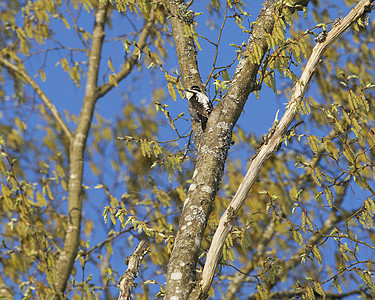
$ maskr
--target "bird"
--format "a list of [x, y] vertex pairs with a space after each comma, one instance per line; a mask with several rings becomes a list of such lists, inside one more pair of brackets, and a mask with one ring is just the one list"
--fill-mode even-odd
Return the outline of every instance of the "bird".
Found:
[[205, 131], [207, 121], [209, 116], [213, 109], [212, 103], [206, 94], [203, 93], [199, 87], [194, 85], [184, 91], [186, 97], [188, 101], [188, 110], [190, 114], [194, 121], [201, 123], [202, 130]]

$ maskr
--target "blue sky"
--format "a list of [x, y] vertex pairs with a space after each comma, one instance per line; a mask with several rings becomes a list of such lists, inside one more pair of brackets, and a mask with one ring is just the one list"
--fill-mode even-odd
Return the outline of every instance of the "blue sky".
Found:
[[[150, 81], [161, 86], [165, 86], [164, 74], [156, 69], [151, 71], [153, 76], [147, 68], [143, 68], [139, 74], [135, 72], [128, 78], [121, 83], [119, 88], [112, 91], [97, 103], [96, 111], [107, 119], [112, 119], [121, 109], [124, 99], [123, 93], [127, 93], [125, 98], [140, 104], [143, 99], [146, 103], [153, 102]], [[85, 82], [85, 77], [81, 83], [81, 88], [73, 87], [69, 75], [64, 72], [61, 67], [54, 64], [66, 54], [60, 51], [55, 51], [48, 54], [47, 80], [42, 82], [39, 76], [35, 79], [63, 116], [63, 110], [67, 110], [71, 113], [78, 115], [82, 104]], [[286, 97], [282, 94], [277, 97], [271, 90], [264, 86], [260, 93], [260, 101], [251, 93], [238, 124], [242, 128], [248, 133], [252, 132], [259, 136], [266, 133], [274, 120], [276, 112], [280, 110], [279, 119], [285, 110]], [[218, 65], [226, 65], [234, 59], [234, 48], [229, 45], [232, 43], [239, 45], [248, 40], [248, 34], [241, 32], [233, 19], [229, 19], [223, 33], [219, 54]], [[107, 69], [107, 58], [111, 56], [115, 70], [119, 71], [124, 55], [124, 48], [120, 39], [118, 42], [105, 43], [102, 59], [99, 83], [102, 83], [103, 72]], [[205, 81], [211, 67], [214, 53], [214, 48], [204, 40], [199, 39], [203, 51], [198, 51], [198, 60], [203, 82]], [[68, 33], [62, 23], [53, 22], [53, 28], [57, 40], [63, 40], [66, 46], [75, 47], [81, 47], [80, 41], [76, 38], [71, 38], [72, 28]], [[123, 33], [123, 27], [126, 32], [131, 25], [124, 17], [119, 17], [115, 10], [111, 29], [106, 36], [106, 41]], [[132, 249], [124, 249], [126, 236], [116, 242], [117, 252], [120, 248], [126, 252], [123, 257], [116, 252], [111, 261], [121, 275], [125, 269], [124, 258], [131, 253]], [[85, 202], [84, 215], [88, 215], [102, 211], [101, 205], [106, 201], [100, 198], [96, 190], [92, 195], [89, 190], [89, 203]], [[178, 97], [176, 102], [168, 95], [162, 104], [168, 104], [173, 118], [183, 111], [188, 116], [186, 100]], [[205, 22], [207, 16], [203, 14], [197, 17], [198, 27], [197, 32], [211, 39], [216, 40], [217, 31], [210, 31]], [[166, 44], [170, 56], [162, 66], [171, 73], [178, 68], [178, 65], [174, 48]], [[104, 219], [100, 219], [96, 224], [96, 233], [91, 238], [90, 245], [92, 246], [106, 238], [108, 226], [98, 226]], [[244, 22], [245, 27], [249, 27], [250, 22], [254, 21], [260, 11], [261, 1], [249, 1], [247, 12], [251, 14], [248, 21]], [[34, 75], [42, 65], [42, 55], [37, 58], [31, 57], [26, 63], [29, 74]], [[92, 14], [88, 15], [85, 10], [82, 10], [79, 25], [91, 32], [93, 25]], [[244, 153], [239, 145], [234, 145], [231, 149], [231, 157], [238, 157], [245, 162], [249, 160], [253, 153]], [[98, 183], [86, 166], [84, 183], [92, 189]], [[175, 137], [174, 132], [170, 127], [165, 126], [158, 139], [163, 140]], [[191, 9], [195, 11], [205, 11], [206, 1], [196, 1]], [[188, 122], [179, 122], [180, 132], [184, 133], [191, 129]], [[214, 97], [214, 88], [211, 81], [207, 88], [210, 97]], [[48, 43], [44, 45], [35, 45], [35, 50], [48, 48], [52, 45]], [[96, 272], [96, 268], [89, 264], [87, 273]], [[133, 22], [138, 26], [142, 24], [141, 20], [133, 18]], [[164, 278], [161, 274], [157, 279], [159, 283], [164, 283]], [[36, 121], [33, 117], [26, 120], [31, 124]], [[229, 72], [232, 76], [236, 64]], [[281, 80], [278, 80], [278, 87], [282, 87]], [[341, 1], [331, 1], [331, 3], [341, 3]], [[151, 288], [155, 292], [159, 287]], [[337, 15], [343, 14], [337, 11]], [[70, 126], [74, 130], [74, 124]], [[116, 230], [120, 227], [116, 225]], [[78, 275], [80, 270], [78, 266]]]

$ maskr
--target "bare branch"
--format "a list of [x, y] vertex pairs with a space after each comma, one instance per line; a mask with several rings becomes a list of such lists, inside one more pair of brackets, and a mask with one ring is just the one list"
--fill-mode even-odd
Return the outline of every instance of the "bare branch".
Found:
[[264, 145], [252, 162], [246, 175], [230, 204], [220, 220], [218, 228], [213, 238], [210, 248], [208, 252], [205, 266], [203, 270], [201, 283], [200, 285], [202, 294], [208, 293], [222, 248], [226, 238], [232, 227], [233, 222], [236, 218], [237, 214], [263, 166], [278, 149], [290, 125], [295, 118], [297, 102], [303, 97], [307, 89], [312, 76], [318, 65], [324, 52], [330, 44], [334, 42], [345, 30], [363, 14], [365, 7], [373, 2], [373, 0], [362, 0], [341, 22], [328, 33], [325, 40], [314, 47], [313, 51], [299, 80], [294, 87], [294, 92], [287, 109], [279, 124], [278, 123], [273, 134], [269, 139], [268, 143]]
[[227, 17], [228, 8], [228, 4], [226, 1], [226, 5], [224, 18], [221, 26], [219, 32], [216, 44], [214, 44], [215, 46], [215, 54], [212, 68], [209, 74], [205, 83], [205, 85], [207, 85], [216, 67], [216, 63], [218, 55], [220, 39], [221, 39], [222, 32], [226, 23]]
[[108, 8], [106, 3], [99, 3], [95, 13], [95, 22], [91, 50], [89, 56], [89, 66], [87, 74], [87, 79], [83, 103], [76, 132], [71, 143], [70, 152], [69, 180], [68, 189], [69, 196], [68, 205], [68, 223], [63, 250], [61, 252], [56, 265], [56, 280], [55, 287], [60, 296], [65, 291], [66, 285], [71, 273], [78, 249], [80, 237], [82, 208], [82, 198], [83, 158], [85, 150], [86, 141], [88, 136], [97, 99], [96, 94], [99, 69], [104, 36], [104, 30]]
[[2, 56], [0, 56], [0, 64], [2, 64], [9, 70], [13, 71], [29, 84], [42, 100], [44, 104], [49, 110], [56, 121], [63, 131], [67, 138], [71, 141], [73, 136], [70, 130], [65, 122], [60, 115], [56, 108], [51, 101], [35, 81], [29, 76], [25, 70], [14, 64], [10, 62]]
[[68, 1], [64, 0], [66, 1], [64, 1], [67, 8], [67, 10], [73, 22], [74, 26], [74, 28], [78, 37], [85, 48], [86, 49], [88, 50], [89, 48], [89, 46], [83, 37], [78, 25], [77, 20], [74, 15], [69, 5]]
[[149, 36], [155, 25], [154, 22], [154, 11], [155, 10], [151, 9], [150, 16], [149, 20], [146, 23], [141, 33], [140, 34], [139, 39], [135, 48], [129, 59], [125, 61], [122, 70], [118, 73], [114, 75], [113, 80], [102, 85], [97, 88], [97, 98], [99, 99], [105, 95], [121, 81], [128, 76], [133, 68], [138, 62], [138, 56], [139, 52], [145, 48], [147, 44], [147, 40]]
[[139, 267], [140, 269], [140, 264], [142, 260], [149, 250], [148, 244], [146, 241], [142, 240], [136, 248], [134, 252], [131, 256], [127, 258], [128, 263], [128, 267], [126, 271], [122, 277], [119, 284], [120, 292], [118, 300], [126, 300], [131, 299], [131, 289], [133, 288], [135, 279], [138, 275]]
[[[294, 298], [298, 296], [300, 296], [306, 292], [306, 289], [301, 289], [297, 291], [292, 291], [288, 290], [284, 291], [276, 292], [269, 295], [269, 299], [281, 299], [288, 298], [286, 299]], [[345, 293], [339, 294], [330, 292], [326, 292], [325, 297], [326, 295], [325, 299], [341, 299], [346, 298], [350, 296], [356, 295], [360, 295], [365, 293], [365, 291], [363, 290], [357, 289], [359, 290], [353, 290]], [[257, 299], [257, 297], [255, 296], [251, 296], [247, 298], [248, 300], [253, 299]], [[316, 293], [316, 297], [320, 298], [322, 296]]]
[[[254, 270], [256, 263], [264, 253], [266, 247], [274, 234], [274, 222], [272, 221], [270, 225], [264, 230], [261, 241], [257, 242], [257, 248], [250, 262], [243, 268], [242, 273], [235, 274], [233, 279], [232, 279], [225, 296], [226, 299], [232, 299], [237, 292], [249, 276], [250, 272]], [[310, 239], [305, 243], [310, 247], [317, 245], [322, 239], [326, 238], [325, 235], [333, 229], [343, 218], [337, 214], [337, 209], [333, 207], [331, 212], [327, 219], [318, 231], [314, 232]], [[305, 253], [305, 246], [293, 254], [291, 258], [286, 261], [282, 272], [285, 273], [294, 268], [301, 260], [301, 255]], [[348, 185], [343, 185], [338, 189], [335, 207], [340, 206], [345, 196]], [[316, 166], [321, 156], [317, 155], [311, 162], [310, 164]], [[328, 136], [334, 135], [334, 130]], [[270, 288], [278, 282], [277, 280]], [[302, 181], [301, 186], [304, 184]], [[324, 150], [322, 147], [322, 153]]]

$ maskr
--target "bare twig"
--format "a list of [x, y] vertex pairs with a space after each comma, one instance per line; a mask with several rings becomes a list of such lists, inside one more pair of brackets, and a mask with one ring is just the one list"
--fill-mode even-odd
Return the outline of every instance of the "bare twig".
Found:
[[366, 6], [371, 4], [374, 0], [362, 0], [342, 21], [339, 25], [335, 26], [327, 35], [325, 40], [315, 46], [303, 72], [299, 80], [294, 87], [294, 92], [288, 106], [287, 110], [277, 126], [274, 133], [270, 138], [268, 144], [264, 145], [252, 162], [247, 173], [230, 204], [220, 220], [218, 228], [213, 238], [210, 248], [208, 252], [205, 266], [203, 270], [201, 284], [200, 283], [201, 294], [207, 294], [211, 284], [223, 244], [232, 227], [233, 220], [237, 217], [237, 214], [263, 166], [277, 150], [296, 114], [296, 109], [298, 101], [303, 97], [307, 89], [312, 76], [318, 65], [325, 50], [331, 44], [354, 22], [363, 14]]
[[153, 30], [155, 26], [154, 19], [154, 11], [152, 10], [150, 14], [150, 19], [146, 23], [139, 36], [137, 44], [129, 59], [125, 61], [122, 69], [118, 73], [113, 75], [113, 80], [106, 83], [102, 85], [97, 88], [97, 95], [96, 95], [98, 99], [104, 96], [122, 80], [129, 75], [133, 68], [138, 62], [138, 54], [145, 48], [147, 44], [147, 40], [150, 34], [151, 30]]
[[[301, 289], [297, 291], [284, 290], [286, 291], [277, 292], [270, 294], [268, 299], [281, 299], [285, 298], [289, 299], [292, 298], [294, 299], [306, 292], [306, 289]], [[360, 295], [366, 292], [365, 291], [364, 289], [359, 289], [357, 290], [353, 290], [342, 294], [330, 292], [326, 292], [325, 299], [343, 299], [357, 294]], [[257, 299], [256, 296], [250, 296], [250, 297], [246, 299], [250, 300], [253, 299]], [[322, 296], [316, 293], [317, 298]]]
[[0, 64], [4, 65], [7, 69], [13, 71], [29, 84], [31, 86], [41, 99], [46, 107], [47, 107], [56, 121], [62, 129], [69, 141], [72, 139], [72, 134], [70, 130], [65, 122], [62, 118], [50, 99], [47, 96], [40, 87], [29, 75], [25, 70], [16, 65], [12, 63], [2, 56], [0, 56]]
[[135, 250], [133, 254], [129, 257], [127, 259], [128, 268], [120, 280], [119, 286], [120, 292], [118, 300], [126, 300], [131, 299], [131, 290], [134, 285], [134, 279], [138, 276], [138, 272], [140, 267], [140, 263], [149, 250], [148, 244], [146, 241], [142, 240], [138, 245]]
[[89, 47], [87, 43], [84, 38], [83, 38], [79, 27], [77, 22], [77, 18], [75, 18], [71, 9], [70, 8], [68, 1], [64, 1], [67, 8], [67, 10], [74, 24], [74, 28], [77, 34], [77, 35], [81, 42], [88, 51]]
[[223, 21], [223, 22], [219, 31], [219, 32], [216, 44], [215, 45], [216, 51], [215, 49], [215, 54], [212, 68], [209, 75], [208, 76], [205, 85], [207, 85], [215, 69], [215, 67], [218, 55], [218, 49], [222, 33], [224, 27], [227, 19], [228, 4], [226, 1], [225, 15]]

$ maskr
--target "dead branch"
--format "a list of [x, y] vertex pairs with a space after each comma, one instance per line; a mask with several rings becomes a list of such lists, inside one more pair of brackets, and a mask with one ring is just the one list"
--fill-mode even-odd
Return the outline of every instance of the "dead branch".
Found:
[[207, 294], [211, 284], [224, 242], [233, 225], [233, 220], [235, 220], [238, 212], [261, 170], [265, 164], [278, 149], [290, 125], [294, 119], [297, 113], [297, 104], [299, 100], [303, 98], [313, 74], [321, 60], [323, 54], [327, 47], [331, 44], [354, 22], [362, 16], [367, 6], [371, 4], [374, 0], [361, 0], [358, 4], [344, 19], [327, 34], [324, 41], [316, 44], [301, 76], [299, 80], [295, 85], [293, 95], [287, 107], [285, 114], [277, 125], [274, 134], [270, 137], [269, 142], [260, 149], [259, 154], [255, 157], [250, 166], [247, 173], [239, 187], [233, 199], [221, 218], [208, 252], [205, 266], [203, 270], [200, 286], [200, 292], [203, 296]]
[[142, 260], [149, 250], [148, 244], [146, 241], [142, 240], [138, 245], [135, 250], [133, 254], [127, 258], [128, 263], [128, 267], [123, 276], [121, 277], [119, 285], [120, 292], [118, 300], [126, 300], [131, 299], [131, 290], [134, 285], [134, 281], [138, 275], [139, 267], [140, 269], [140, 264]]

